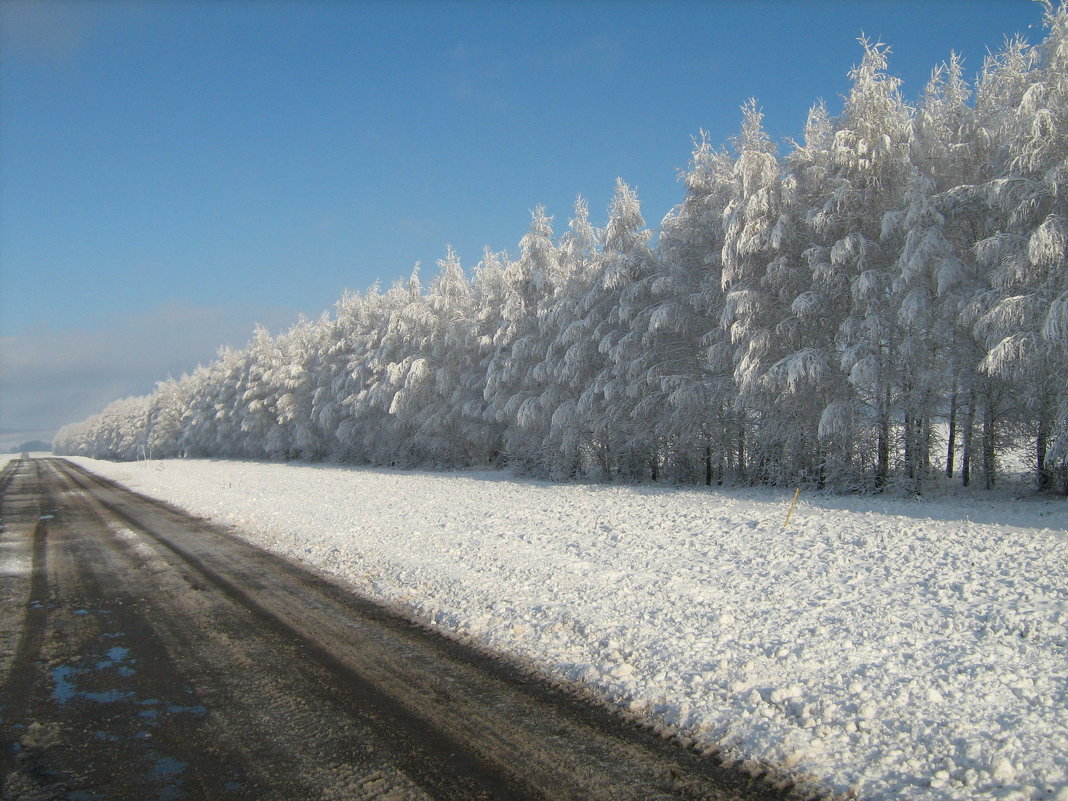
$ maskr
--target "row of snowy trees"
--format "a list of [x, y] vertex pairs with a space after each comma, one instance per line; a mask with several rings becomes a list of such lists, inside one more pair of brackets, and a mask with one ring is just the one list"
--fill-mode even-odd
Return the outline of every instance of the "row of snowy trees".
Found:
[[914, 491], [937, 472], [992, 486], [1003, 454], [1025, 447], [1041, 490], [1068, 484], [1068, 11], [1048, 7], [1046, 39], [1034, 47], [1017, 38], [986, 60], [973, 94], [956, 55], [936, 70], [915, 108], [907, 105], [887, 67], [887, 47], [866, 42], [841, 114], [832, 118], [821, 103], [810, 111], [803, 140], [779, 158], [755, 102], [744, 106], [742, 130], [729, 151], [698, 142], [685, 178], [686, 198], [663, 221], [655, 248], [633, 191], [619, 181], [603, 231], [594, 227], [580, 198], [566, 232], [557, 239], [543, 209], [537, 209], [515, 259], [488, 250], [469, 278], [450, 249], [428, 288], [415, 272], [407, 283], [341, 298], [334, 315], [300, 323], [275, 338], [260, 328], [244, 350], [222, 350], [215, 362], [158, 386], [149, 397], [122, 400], [56, 436], [57, 451], [109, 458], [196, 456], [326, 459], [396, 465], [454, 466], [497, 462], [546, 476], [815, 484], [848, 490], [901, 486]]

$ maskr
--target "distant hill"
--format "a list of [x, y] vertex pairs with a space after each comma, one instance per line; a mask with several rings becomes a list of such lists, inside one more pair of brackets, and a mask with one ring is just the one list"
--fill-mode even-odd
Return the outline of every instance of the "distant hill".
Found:
[[28, 450], [41, 451], [52, 451], [52, 446], [51, 442], [55, 433], [55, 429], [47, 428], [22, 428], [0, 427], [0, 453], [20, 453]]
[[52, 449], [52, 444], [53, 443], [41, 440], [30, 440], [20, 444], [13, 450], [21, 452], [50, 452]]

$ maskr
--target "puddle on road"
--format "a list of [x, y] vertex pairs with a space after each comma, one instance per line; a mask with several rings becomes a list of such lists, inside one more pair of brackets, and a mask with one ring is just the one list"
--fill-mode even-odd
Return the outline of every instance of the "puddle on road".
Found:
[[188, 763], [169, 757], [156, 757], [154, 766], [152, 772], [154, 776], [169, 778], [177, 775], [181, 773], [188, 767]]
[[[60, 718], [83, 715], [93, 707], [100, 707], [100, 712], [88, 712], [98, 720], [90, 735], [95, 748], [108, 752], [124, 763], [124, 780], [140, 787], [144, 798], [159, 801], [175, 801], [188, 795], [186, 774], [190, 764], [160, 749], [175, 729], [183, 731], [207, 718], [208, 710], [190, 685], [183, 683], [164, 688], [164, 695], [145, 694], [142, 666], [135, 656], [137, 641], [119, 628], [117, 619], [106, 609], [75, 608], [72, 612], [78, 616], [100, 616], [101, 627], [85, 645], [80, 659], [63, 662], [46, 670], [51, 682], [51, 698], [61, 708]], [[71, 801], [99, 801], [110, 796], [109, 788], [104, 786], [88, 789], [83, 786], [68, 792], [65, 797]], [[226, 793], [237, 791], [244, 785], [234, 781]]]
[[175, 705], [171, 705], [166, 708], [169, 713], [174, 715], [185, 714], [189, 714], [198, 717], [203, 717], [207, 715], [207, 708], [202, 705], [185, 706]]
[[158, 789], [157, 798], [161, 801], [173, 801], [184, 797], [185, 793], [180, 777], [188, 766], [187, 762], [164, 756], [153, 755], [149, 757], [152, 761], [151, 775], [154, 780], [162, 785]]
[[81, 668], [69, 665], [61, 665], [50, 670], [54, 685], [52, 697], [64, 705], [75, 699], [82, 699], [105, 704], [113, 703], [132, 697], [132, 692], [115, 690], [93, 691], [79, 689], [76, 685], [76, 679], [90, 672], [91, 668]]
[[113, 646], [106, 651], [104, 658], [96, 660], [95, 665], [73, 664], [64, 664], [52, 668], [51, 673], [54, 684], [52, 697], [61, 704], [66, 704], [77, 698], [105, 704], [115, 703], [132, 697], [133, 693], [128, 690], [115, 689], [91, 690], [78, 688], [78, 684], [88, 679], [96, 686], [107, 676], [94, 675], [113, 669], [119, 677], [129, 678], [137, 672], [130, 664], [134, 660], [129, 660], [129, 649], [121, 646]]
[[111, 648], [107, 651], [106, 658], [97, 662], [96, 666], [96, 670], [104, 670], [115, 666], [120, 676], [127, 677], [134, 675], [136, 672], [134, 668], [127, 664], [123, 664], [130, 652], [127, 648], [120, 646], [116, 646]]

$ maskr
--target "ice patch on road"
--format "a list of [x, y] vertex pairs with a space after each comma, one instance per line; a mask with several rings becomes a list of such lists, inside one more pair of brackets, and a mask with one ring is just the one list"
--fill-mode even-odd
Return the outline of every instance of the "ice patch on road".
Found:
[[31, 552], [26, 542], [12, 539], [8, 540], [0, 540], [0, 577], [12, 579], [17, 578], [28, 578], [32, 573], [33, 560]]

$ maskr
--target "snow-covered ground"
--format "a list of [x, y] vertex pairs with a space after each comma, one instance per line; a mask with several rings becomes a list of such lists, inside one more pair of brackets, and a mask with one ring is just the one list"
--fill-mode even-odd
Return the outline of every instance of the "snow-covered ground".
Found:
[[787, 530], [782, 527], [792, 493], [766, 490], [681, 491], [657, 488], [545, 484], [491, 472], [434, 473], [200, 460], [116, 464], [77, 458], [87, 468], [204, 516], [240, 527], [250, 539], [278, 553], [296, 557], [445, 630], [528, 661], [550, 676], [585, 684], [604, 700], [652, 720], [659, 728], [755, 768], [793, 776], [805, 787], [875, 799], [1068, 799], [1068, 502], [983, 495], [922, 501], [803, 495]]

